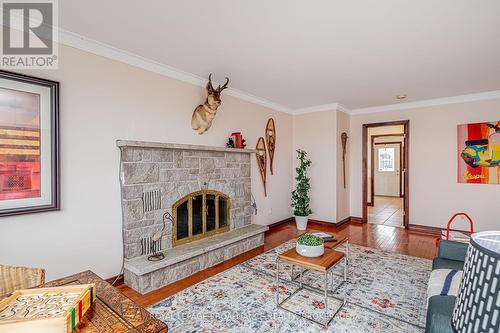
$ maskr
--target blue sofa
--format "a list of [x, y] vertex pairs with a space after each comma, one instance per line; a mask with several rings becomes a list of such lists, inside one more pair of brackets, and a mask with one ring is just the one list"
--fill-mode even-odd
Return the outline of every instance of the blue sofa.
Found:
[[[455, 296], [443, 296], [437, 295], [429, 298], [428, 305], [426, 323], [426, 333], [453, 333], [451, 322], [452, 314], [456, 298]], [[432, 269], [446, 269], [463, 270], [468, 244], [452, 241], [442, 240], [439, 242], [438, 255], [433, 261]]]

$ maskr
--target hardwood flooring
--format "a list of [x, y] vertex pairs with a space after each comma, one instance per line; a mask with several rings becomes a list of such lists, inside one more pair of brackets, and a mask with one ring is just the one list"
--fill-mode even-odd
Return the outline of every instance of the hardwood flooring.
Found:
[[368, 223], [380, 224], [388, 226], [403, 227], [403, 198], [396, 197], [376, 196], [374, 198], [374, 206], [368, 206]]
[[[349, 237], [351, 244], [354, 244], [430, 259], [436, 255], [435, 242], [436, 235], [383, 225], [348, 223], [338, 228], [324, 223], [309, 222], [307, 231], [326, 231], [338, 233]], [[287, 241], [302, 233], [297, 230], [294, 223], [287, 223], [274, 227], [265, 234], [265, 245], [240, 255], [225, 262], [204, 270], [184, 279], [144, 295], [140, 294], [123, 284], [116, 286], [121, 292], [144, 307], [151, 305], [220, 272], [239, 264]]]

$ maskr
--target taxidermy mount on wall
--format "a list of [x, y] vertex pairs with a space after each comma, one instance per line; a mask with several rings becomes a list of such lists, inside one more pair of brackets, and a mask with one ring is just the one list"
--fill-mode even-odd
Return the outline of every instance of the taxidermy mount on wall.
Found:
[[193, 112], [191, 124], [193, 129], [197, 131], [200, 135], [207, 131], [211, 126], [212, 122], [215, 117], [217, 110], [221, 103], [221, 99], [220, 96], [222, 91], [227, 88], [228, 82], [229, 84], [229, 80], [226, 76], [226, 83], [222, 86], [218, 85], [217, 89], [212, 88], [211, 73], [209, 76], [209, 80], [206, 87], [207, 93], [207, 98], [204, 103], [198, 106]]

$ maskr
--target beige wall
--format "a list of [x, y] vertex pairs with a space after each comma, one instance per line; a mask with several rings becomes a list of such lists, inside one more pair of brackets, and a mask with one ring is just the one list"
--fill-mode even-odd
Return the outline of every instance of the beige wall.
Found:
[[123, 139], [224, 146], [228, 135], [234, 131], [242, 131], [249, 147], [254, 147], [259, 136], [264, 136], [267, 119], [273, 117], [276, 123], [278, 136], [274, 166], [276, 175], [268, 177], [268, 197], [264, 199], [261, 181], [252, 157], [252, 187], [260, 213], [254, 217], [254, 223], [267, 224], [292, 216], [289, 199], [292, 186], [292, 116], [240, 100], [226, 95], [211, 129], [201, 136], [190, 128], [191, 111], [205, 98], [202, 88], [165, 77], [124, 64], [67, 47], [60, 46], [59, 70], [31, 71], [25, 73], [61, 82], [61, 179], [62, 211], [2, 218], [0, 222], [0, 263], [43, 267], [47, 269], [47, 278], [51, 279], [90, 268], [105, 279], [120, 272], [122, 251], [120, 193], [118, 180], [119, 166], [119, 151], [115, 144], [116, 139]]
[[[349, 177], [350, 145], [350, 116], [344, 112], [338, 111], [336, 113], [337, 120], [336, 143], [336, 161], [337, 169], [336, 192], [336, 222], [339, 222], [350, 216], [350, 199], [349, 195], [350, 189]], [[342, 132], [347, 132], [348, 138], [346, 148], [345, 162], [346, 182], [346, 188], [344, 188], [342, 153], [342, 143], [341, 136]]]
[[309, 171], [309, 176], [311, 180], [311, 190], [310, 194], [312, 214], [310, 218], [328, 222], [336, 222], [336, 212], [335, 208], [336, 202], [336, 166], [335, 162], [336, 144], [335, 133], [336, 135], [336, 116], [335, 111], [324, 111], [294, 116], [294, 149], [302, 149], [308, 152], [308, 157], [313, 161]]
[[470, 214], [476, 225], [476, 230], [500, 229], [500, 185], [460, 184], [456, 182], [457, 162], [457, 124], [499, 120], [500, 114], [500, 100], [493, 100], [464, 103], [368, 114], [353, 115], [350, 120], [351, 136], [351, 193], [351, 216], [362, 216], [362, 124], [410, 119], [409, 181], [410, 185], [410, 223], [436, 227], [445, 227], [448, 220], [454, 212], [463, 211]]

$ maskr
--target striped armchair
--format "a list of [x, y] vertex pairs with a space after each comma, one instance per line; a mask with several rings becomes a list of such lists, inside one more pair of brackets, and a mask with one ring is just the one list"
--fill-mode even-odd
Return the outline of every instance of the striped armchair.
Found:
[[13, 291], [21, 289], [26, 289], [34, 287], [39, 285], [45, 283], [45, 269], [23, 267], [4, 265], [0, 265], [0, 300], [4, 298], [9, 296]]

